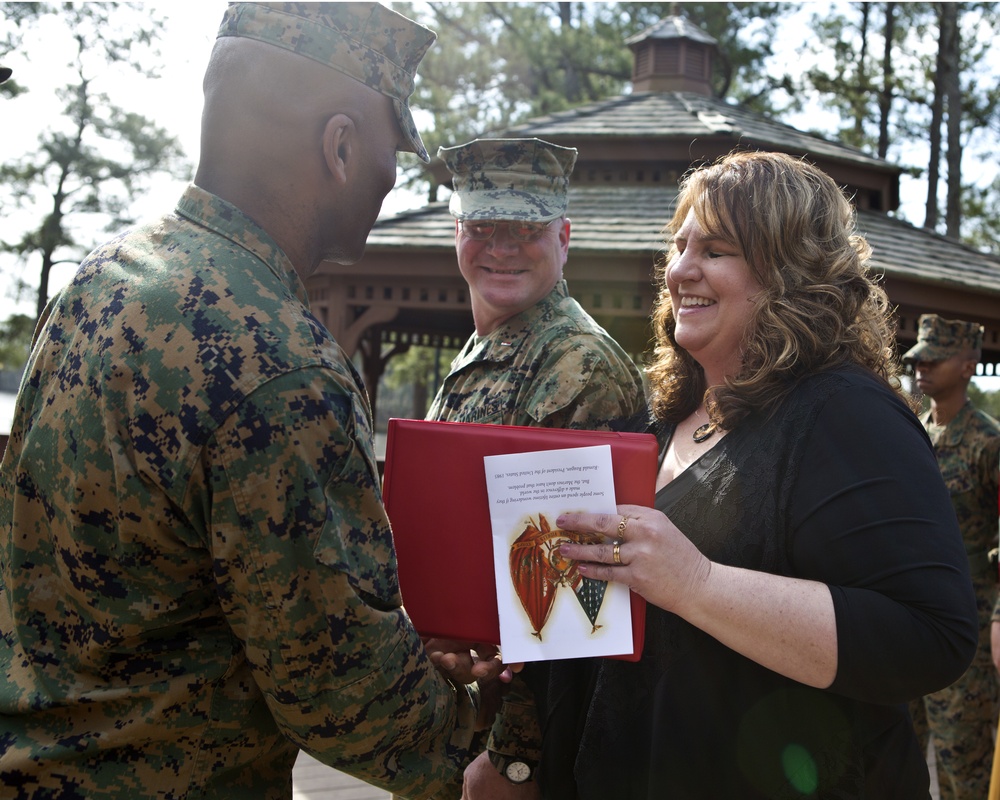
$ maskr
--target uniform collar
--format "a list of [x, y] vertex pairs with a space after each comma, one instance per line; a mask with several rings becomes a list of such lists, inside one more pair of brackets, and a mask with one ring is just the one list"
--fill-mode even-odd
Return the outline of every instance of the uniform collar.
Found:
[[237, 207], [191, 183], [185, 191], [177, 205], [176, 212], [199, 225], [209, 229], [251, 253], [263, 262], [268, 268], [304, 305], [308, 306], [308, 295], [289, 258], [265, 230]]
[[548, 295], [531, 307], [508, 319], [492, 332], [480, 337], [473, 337], [466, 349], [460, 357], [463, 362], [484, 360], [495, 361], [505, 361], [512, 357], [518, 350], [523, 342], [539, 329], [542, 322], [552, 316], [563, 301], [569, 297], [568, 287], [565, 280], [559, 280]]
[[926, 413], [924, 418], [926, 426], [935, 428], [939, 432], [936, 443], [941, 446], [955, 446], [961, 443], [969, 418], [976, 410], [970, 399], [966, 399], [963, 405], [952, 419], [943, 426], [934, 424], [930, 409]]

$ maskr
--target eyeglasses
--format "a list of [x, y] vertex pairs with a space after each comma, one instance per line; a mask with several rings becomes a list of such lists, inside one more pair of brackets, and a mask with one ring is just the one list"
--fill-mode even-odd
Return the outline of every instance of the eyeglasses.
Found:
[[510, 238], [515, 241], [522, 242], [536, 242], [544, 235], [552, 221], [544, 223], [538, 223], [522, 221], [512, 221], [500, 223], [493, 221], [460, 221], [460, 228], [464, 235], [473, 240], [484, 241], [491, 239], [494, 235], [498, 226], [502, 224], [506, 226]]

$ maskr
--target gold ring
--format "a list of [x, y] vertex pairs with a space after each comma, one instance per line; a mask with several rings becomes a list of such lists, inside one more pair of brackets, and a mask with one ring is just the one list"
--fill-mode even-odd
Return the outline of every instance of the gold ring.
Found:
[[625, 532], [629, 519], [628, 517], [623, 515], [618, 525], [617, 529], [619, 538], [623, 540]]
[[616, 565], [622, 565], [621, 557], [620, 552], [622, 542], [616, 539], [613, 543], [613, 560]]

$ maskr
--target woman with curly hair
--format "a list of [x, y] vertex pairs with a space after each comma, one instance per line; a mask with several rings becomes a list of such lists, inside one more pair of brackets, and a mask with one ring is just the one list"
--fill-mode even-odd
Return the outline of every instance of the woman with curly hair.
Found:
[[543, 740], [536, 787], [545, 798], [852, 798], [928, 798], [928, 770], [912, 729], [905, 702], [951, 683], [967, 668], [977, 643], [976, 608], [960, 533], [928, 439], [898, 383], [892, 323], [885, 294], [869, 275], [870, 248], [856, 232], [852, 207], [831, 178], [804, 161], [781, 154], [738, 152], [685, 177], [671, 222], [654, 321], [658, 341], [650, 376], [653, 424], [662, 442], [655, 508], [619, 505], [619, 515], [563, 514], [559, 529], [605, 533], [607, 544], [561, 546], [586, 577], [625, 583], [648, 600], [645, 649], [639, 663], [602, 659], [529, 664], [523, 673], [535, 693]]

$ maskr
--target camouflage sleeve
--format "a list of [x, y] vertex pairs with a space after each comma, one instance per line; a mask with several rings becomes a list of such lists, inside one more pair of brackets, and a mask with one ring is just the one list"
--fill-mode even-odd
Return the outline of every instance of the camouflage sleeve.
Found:
[[288, 738], [323, 762], [410, 798], [433, 794], [464, 766], [476, 716], [474, 697], [465, 687], [455, 688], [437, 674], [401, 607], [391, 532], [382, 506], [376, 467], [371, 455], [369, 411], [355, 389], [332, 370], [308, 369], [281, 376], [253, 393], [218, 431], [203, 455], [211, 491], [204, 501], [211, 538], [218, 594], [232, 629], [241, 642], [272, 716]]
[[542, 736], [536, 706], [531, 691], [520, 677], [516, 677], [504, 699], [491, 729], [487, 747], [493, 752], [519, 757], [527, 762], [537, 764], [541, 756], [541, 746]]
[[[989, 437], [980, 451], [977, 467], [978, 478], [985, 496], [984, 501], [986, 507], [991, 508], [1000, 497], [1000, 435], [994, 435]], [[994, 546], [998, 543], [994, 541]]]
[[580, 337], [553, 344], [548, 358], [539, 372], [525, 407], [536, 424], [546, 427], [585, 429], [605, 428], [609, 421], [629, 417], [641, 411], [645, 403], [641, 377], [633, 364], [606, 347], [595, 347], [590, 337]]
[[[542, 734], [533, 694], [521, 677], [517, 674], [511, 684], [491, 727], [486, 745], [487, 750], [522, 760], [536, 767], [541, 759]], [[460, 797], [465, 797], [460, 779], [432, 800], [455, 800]]]

